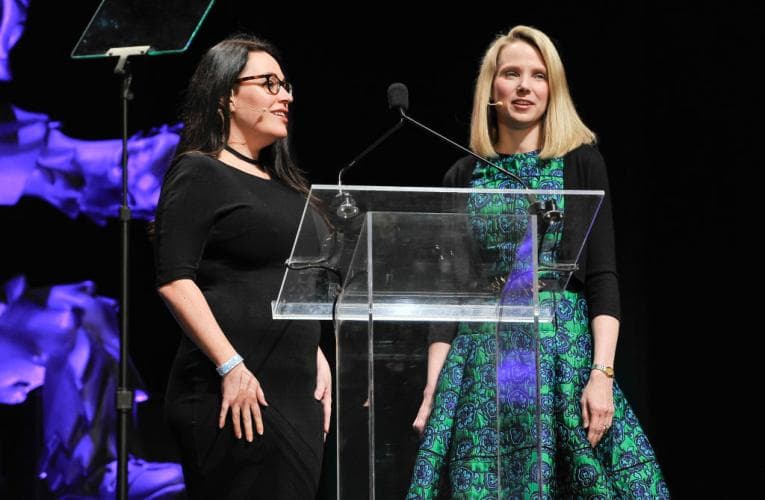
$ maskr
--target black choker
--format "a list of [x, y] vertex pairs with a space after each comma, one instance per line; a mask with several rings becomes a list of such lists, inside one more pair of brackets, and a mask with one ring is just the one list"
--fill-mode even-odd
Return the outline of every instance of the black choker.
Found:
[[250, 158], [237, 151], [230, 146], [226, 145], [224, 149], [239, 159], [255, 166], [260, 167], [260, 162], [256, 159]]

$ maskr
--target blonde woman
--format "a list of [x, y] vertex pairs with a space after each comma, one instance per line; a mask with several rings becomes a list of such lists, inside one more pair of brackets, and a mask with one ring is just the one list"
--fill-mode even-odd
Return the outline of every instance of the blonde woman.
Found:
[[[433, 334], [429, 348], [428, 375], [423, 402], [412, 426], [423, 436], [407, 498], [433, 498], [442, 495], [454, 498], [526, 498], [530, 496], [592, 498], [638, 497], [663, 498], [670, 496], [651, 447], [612, 375], [619, 328], [620, 307], [611, 208], [605, 162], [594, 145], [596, 135], [582, 122], [573, 105], [559, 53], [547, 35], [532, 27], [518, 26], [495, 40], [485, 54], [476, 83], [472, 116], [470, 145], [474, 152], [492, 159], [534, 189], [601, 189], [607, 192], [570, 285], [564, 292], [540, 291], [540, 300], [554, 308], [554, 322], [540, 325], [540, 390], [538, 406], [533, 349], [519, 349], [506, 355], [531, 368], [528, 377], [506, 382], [505, 373], [497, 395], [496, 344], [497, 324], [460, 323], [455, 333]], [[523, 188], [504, 173], [466, 156], [449, 169], [443, 183], [449, 187]], [[516, 227], [473, 227], [485, 253], [493, 252], [499, 277], [512, 271]], [[514, 203], [501, 195], [469, 198], [468, 212], [475, 215], [526, 213], [525, 199]], [[548, 252], [564, 251], [561, 226], [545, 235]], [[499, 335], [509, 337], [519, 332], [502, 326]], [[565, 211], [565, 199], [560, 197], [557, 204]], [[541, 424], [537, 428], [536, 412], [541, 412]], [[497, 415], [501, 418], [501, 433], [497, 432]], [[575, 216], [573, 203], [566, 221]]]

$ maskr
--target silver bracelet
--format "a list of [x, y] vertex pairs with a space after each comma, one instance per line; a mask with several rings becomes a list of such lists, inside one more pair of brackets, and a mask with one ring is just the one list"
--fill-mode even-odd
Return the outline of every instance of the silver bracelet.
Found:
[[235, 354], [221, 365], [216, 368], [217, 373], [222, 377], [228, 373], [239, 364], [243, 362], [243, 358], [239, 354]]

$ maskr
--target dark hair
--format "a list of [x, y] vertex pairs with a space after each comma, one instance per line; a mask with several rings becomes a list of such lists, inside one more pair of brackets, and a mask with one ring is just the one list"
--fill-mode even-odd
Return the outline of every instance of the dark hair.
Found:
[[[217, 156], [226, 144], [229, 136], [230, 111], [227, 104], [232, 91], [237, 85], [236, 80], [247, 62], [250, 52], [265, 52], [272, 56], [284, 70], [278, 51], [273, 45], [266, 41], [247, 34], [238, 34], [221, 41], [206, 52], [199, 63], [192, 77], [187, 90], [182, 115], [184, 125], [177, 151], [177, 156], [195, 152], [211, 156]], [[302, 172], [293, 162], [288, 136], [261, 150], [259, 157], [262, 168], [272, 177], [300, 192], [308, 194], [308, 183]]]

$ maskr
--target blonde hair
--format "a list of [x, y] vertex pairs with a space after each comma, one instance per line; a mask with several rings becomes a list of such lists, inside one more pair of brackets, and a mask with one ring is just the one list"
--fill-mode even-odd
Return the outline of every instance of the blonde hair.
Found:
[[562, 61], [553, 43], [546, 34], [532, 27], [519, 25], [511, 29], [507, 34], [498, 36], [485, 53], [477, 78], [474, 95], [470, 134], [470, 148], [478, 154], [485, 156], [498, 156], [494, 147], [498, 139], [498, 127], [496, 121], [496, 113], [489, 111], [489, 103], [496, 74], [498, 57], [502, 49], [512, 43], [520, 41], [527, 43], [539, 51], [547, 69], [549, 96], [547, 109], [543, 117], [540, 158], [559, 157], [581, 145], [595, 142], [596, 136], [583, 122], [576, 111], [568, 86]]

